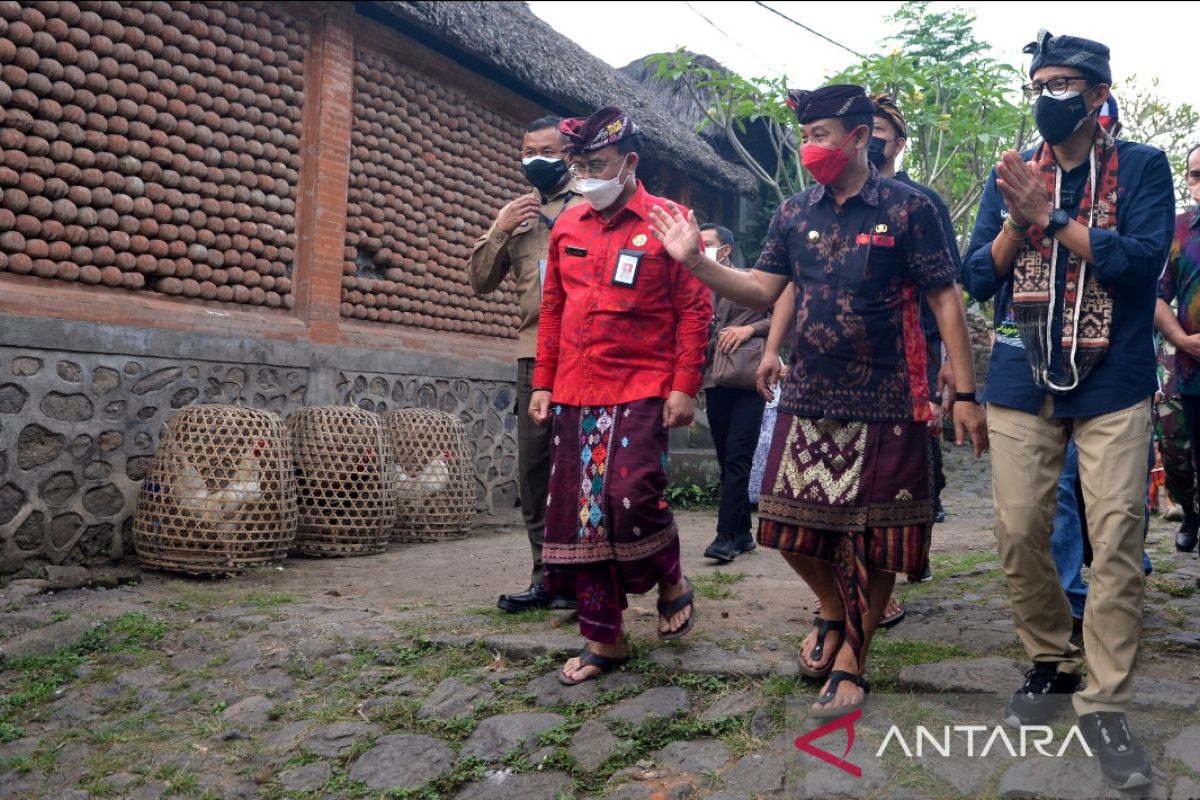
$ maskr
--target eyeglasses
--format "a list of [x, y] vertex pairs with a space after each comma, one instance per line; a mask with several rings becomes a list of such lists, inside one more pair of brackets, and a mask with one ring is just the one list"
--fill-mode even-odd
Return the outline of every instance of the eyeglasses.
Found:
[[608, 160], [575, 161], [568, 167], [573, 177], [597, 176], [605, 171], [613, 164], [624, 160], [625, 156]]
[[1021, 87], [1026, 97], [1032, 99], [1040, 97], [1045, 90], [1050, 96], [1056, 97], [1065, 93], [1072, 82], [1087, 82], [1088, 78], [1080, 77], [1057, 77], [1044, 82], [1034, 81]]

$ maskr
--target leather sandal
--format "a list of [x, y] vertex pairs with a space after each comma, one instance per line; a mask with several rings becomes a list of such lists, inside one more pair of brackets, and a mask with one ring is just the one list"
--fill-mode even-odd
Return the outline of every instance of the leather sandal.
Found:
[[845, 621], [816, 618], [814, 622], [817, 633], [817, 642], [809, 653], [809, 659], [814, 662], [819, 663], [824, 660], [826, 634], [832, 631], [838, 633], [836, 646], [832, 648], [828, 662], [824, 666], [815, 668], [806, 665], [802, 654], [798, 661], [798, 668], [801, 674], [813, 678], [824, 678], [830, 674], [838, 650], [844, 641], [845, 635]]
[[684, 593], [672, 600], [668, 601], [658, 600], [656, 604], [658, 615], [664, 620], [669, 620], [673, 616], [684, 609], [690, 607], [691, 611], [688, 618], [680, 628], [666, 632], [658, 630], [658, 638], [663, 641], [670, 641], [683, 637], [693, 628], [696, 621], [696, 611], [694, 605], [694, 596], [691, 581], [685, 577], [687, 588]]
[[579, 656], [580, 660], [579, 670], [588, 667], [595, 667], [600, 671], [587, 677], [576, 680], [569, 679], [564, 672], [565, 667], [558, 672], [558, 679], [563, 685], [572, 686], [577, 685], [609, 673], [627, 664], [631, 659], [632, 652], [622, 657], [610, 657], [594, 652], [585, 645]]
[[[809, 719], [827, 719], [836, 718], [855, 711], [863, 707], [871, 690], [869, 682], [863, 677], [854, 673], [841, 670], [835, 670], [830, 673], [828, 687], [817, 699], [817, 703], [822, 707], [812, 709], [809, 713]], [[827, 706], [836, 696], [839, 684], [844, 681], [849, 681], [864, 689], [864, 696], [860, 701], [848, 705], [834, 706]]]
[[[884, 628], [889, 628], [897, 624], [904, 619], [906, 613], [901, 604], [893, 597], [889, 597], [882, 616], [879, 623], [879, 627]], [[889, 609], [894, 609], [889, 615]]]

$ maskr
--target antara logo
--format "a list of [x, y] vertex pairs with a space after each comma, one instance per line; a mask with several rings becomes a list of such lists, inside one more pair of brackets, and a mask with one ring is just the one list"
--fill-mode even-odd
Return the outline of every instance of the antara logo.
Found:
[[[1047, 726], [1022, 726], [1013, 732], [1019, 746], [1015, 747], [1009, 730], [1002, 726], [965, 725], [943, 726], [940, 738], [924, 726], [916, 726], [908, 740], [898, 726], [892, 725], [875, 755], [880, 758], [893, 746], [897, 746], [906, 758], [920, 758], [935, 754], [942, 757], [963, 756], [970, 758], [985, 758], [993, 749], [1004, 748], [1012, 758], [1032, 755], [1031, 749], [1041, 756], [1056, 758], [1064, 758], [1072, 742], [1077, 742], [1083, 754], [1090, 758], [1093, 754], [1077, 726], [1072, 726], [1055, 752], [1053, 748], [1055, 737], [1053, 729]], [[794, 742], [797, 748], [856, 777], [862, 778], [862, 769], [846, 759], [855, 742], [855, 724], [862, 716], [861, 708], [798, 737]], [[815, 741], [841, 728], [846, 730], [846, 746], [840, 757], [815, 745]], [[966, 752], [955, 752], [955, 745], [965, 737]], [[976, 751], [977, 734], [978, 740], [984, 742], [981, 750]]]

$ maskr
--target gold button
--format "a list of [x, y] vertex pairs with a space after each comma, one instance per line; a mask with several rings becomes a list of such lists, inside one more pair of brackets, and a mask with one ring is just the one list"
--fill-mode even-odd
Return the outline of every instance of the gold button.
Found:
[[809, 230], [807, 237], [810, 242], [815, 242], [819, 241], [820, 237], [819, 231], [813, 230]]
[[882, 234], [887, 232], [888, 228], [887, 224], [880, 223], [875, 226], [875, 233]]

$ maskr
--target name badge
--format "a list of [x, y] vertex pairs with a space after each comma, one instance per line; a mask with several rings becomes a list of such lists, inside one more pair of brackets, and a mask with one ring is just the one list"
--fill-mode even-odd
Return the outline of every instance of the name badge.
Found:
[[643, 251], [620, 250], [611, 281], [613, 285], [629, 287], [633, 287], [635, 284]]
[[587, 250], [583, 248], [568, 245], [565, 249], [567, 255], [579, 257], [587, 257]]

